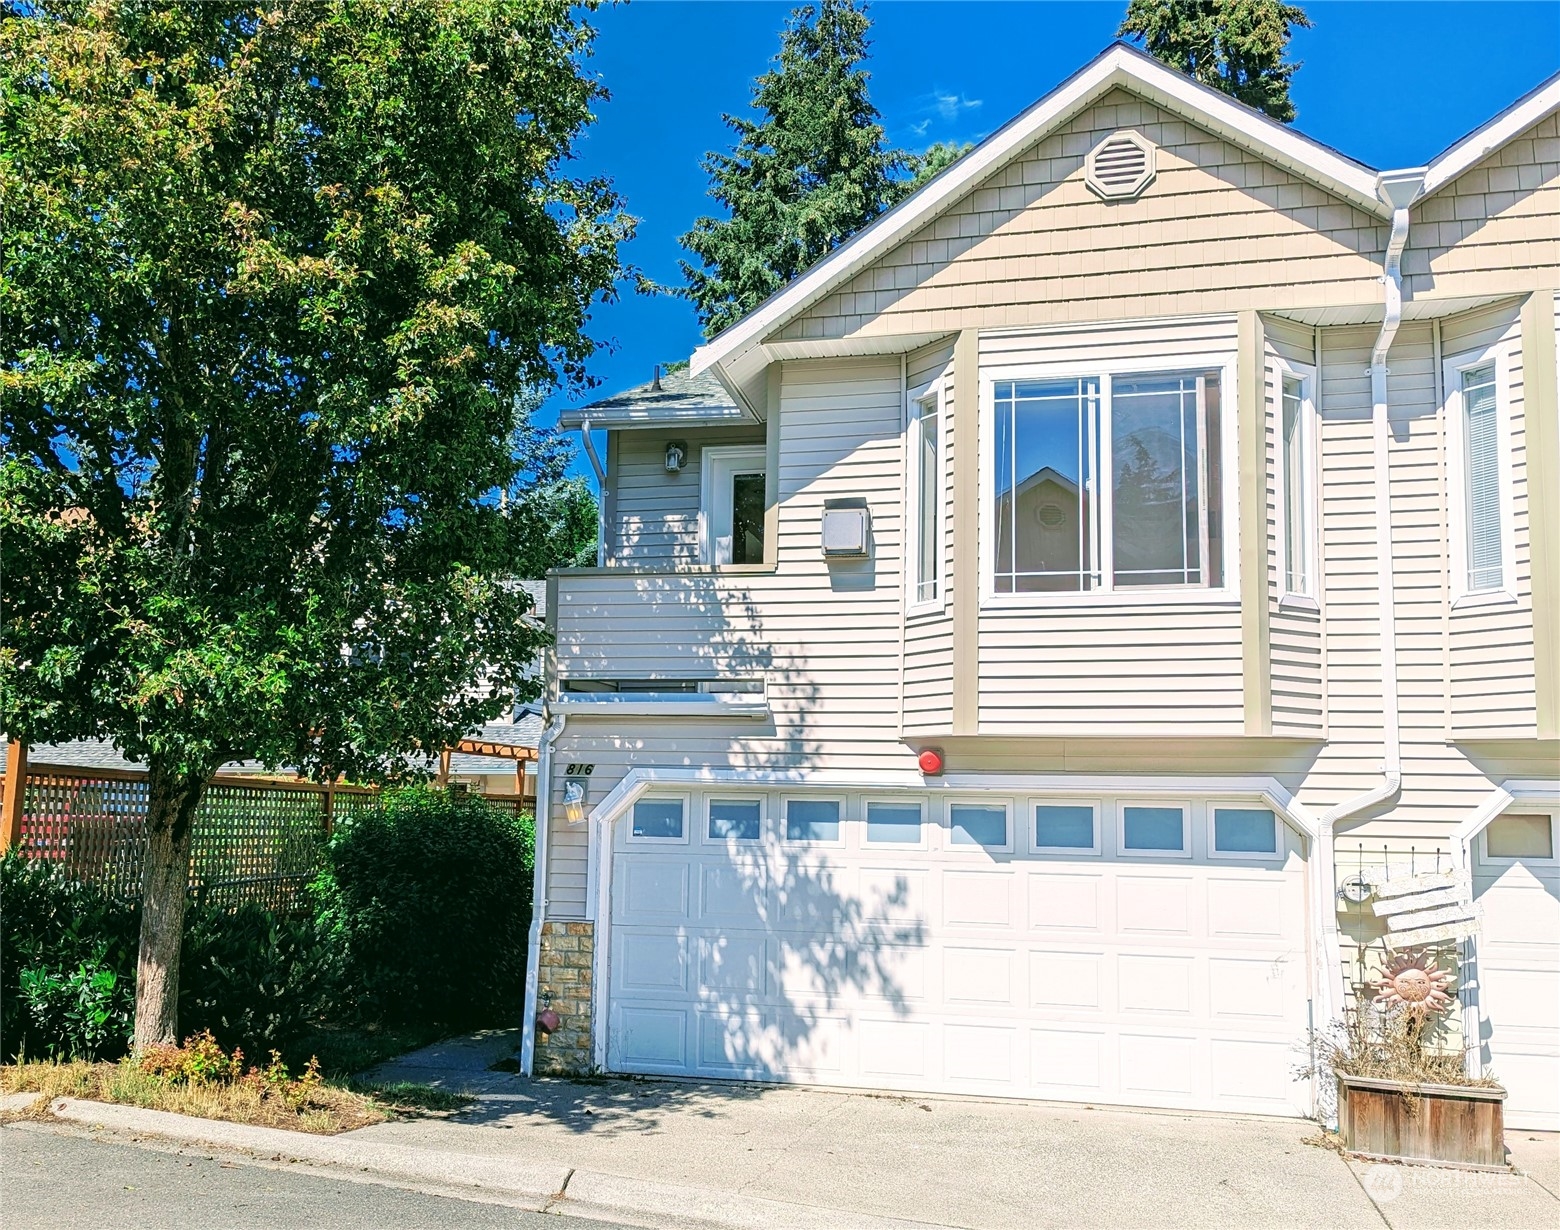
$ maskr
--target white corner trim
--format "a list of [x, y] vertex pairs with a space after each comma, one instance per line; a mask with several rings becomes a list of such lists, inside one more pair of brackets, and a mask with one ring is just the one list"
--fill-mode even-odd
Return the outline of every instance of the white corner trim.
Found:
[[1116, 43], [998, 130], [946, 172], [889, 211], [739, 321], [693, 352], [690, 365], [693, 375], [722, 365], [761, 342], [764, 337], [964, 196], [976, 184], [1109, 89], [1125, 85], [1287, 169], [1296, 171], [1366, 212], [1384, 218], [1389, 214], [1376, 196], [1376, 172], [1121, 43]]
[[1560, 73], [1557, 73], [1525, 96], [1435, 157], [1428, 165], [1423, 197], [1436, 192], [1560, 106]]

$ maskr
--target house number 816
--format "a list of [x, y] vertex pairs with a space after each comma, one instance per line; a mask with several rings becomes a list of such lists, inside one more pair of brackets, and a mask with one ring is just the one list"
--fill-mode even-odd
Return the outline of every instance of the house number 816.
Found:
[[588, 776], [592, 774], [594, 769], [594, 765], [589, 763], [571, 763], [567, 765], [566, 776]]

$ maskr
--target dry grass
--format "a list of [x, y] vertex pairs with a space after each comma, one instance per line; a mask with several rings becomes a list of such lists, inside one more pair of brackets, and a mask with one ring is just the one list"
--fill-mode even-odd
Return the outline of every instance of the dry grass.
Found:
[[1417, 1084], [1437, 1084], [1473, 1087], [1499, 1087], [1499, 1082], [1489, 1073], [1476, 1077], [1468, 1075], [1463, 1050], [1433, 1043], [1431, 1036], [1437, 1025], [1406, 1011], [1363, 1005], [1350, 1011], [1343, 1021], [1315, 1035], [1318, 1063], [1339, 1074]]
[[7, 1114], [4, 1118], [48, 1118], [48, 1104], [60, 1096], [143, 1107], [193, 1116], [319, 1134], [335, 1134], [398, 1117], [457, 1109], [471, 1100], [462, 1096], [416, 1086], [397, 1086], [359, 1091], [322, 1082], [286, 1097], [252, 1082], [176, 1079], [146, 1074], [129, 1059], [117, 1063], [39, 1062], [0, 1066], [0, 1092], [35, 1091], [46, 1095], [26, 1110]]

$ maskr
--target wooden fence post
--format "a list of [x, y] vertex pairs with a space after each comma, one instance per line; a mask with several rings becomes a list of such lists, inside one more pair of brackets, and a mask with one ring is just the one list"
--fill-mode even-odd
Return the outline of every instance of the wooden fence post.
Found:
[[329, 840], [333, 832], [334, 808], [334, 791], [335, 779], [331, 778], [325, 785], [324, 800], [324, 837]]
[[28, 763], [28, 749], [26, 743], [12, 739], [8, 746], [8, 756], [3, 795], [3, 799], [0, 803], [0, 853], [20, 845]]

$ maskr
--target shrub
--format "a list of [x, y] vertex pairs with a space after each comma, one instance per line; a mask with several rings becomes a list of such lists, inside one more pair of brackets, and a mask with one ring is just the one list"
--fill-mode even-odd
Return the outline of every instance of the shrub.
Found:
[[111, 1057], [123, 1051], [132, 1032], [134, 980], [139, 928], [138, 908], [71, 879], [47, 861], [30, 861], [13, 850], [0, 859], [0, 1052], [8, 1059], [20, 1053], [66, 1057]]
[[533, 820], [498, 809], [478, 796], [417, 786], [390, 794], [382, 809], [356, 816], [339, 827], [330, 843], [327, 869], [314, 884], [324, 920], [341, 941], [352, 992], [362, 1016], [393, 1022], [426, 1022], [462, 1028], [516, 1023], [522, 1008], [534, 841]]
[[335, 1015], [340, 962], [315, 917], [278, 915], [251, 903], [231, 910], [192, 902], [187, 911], [181, 961], [179, 1020], [184, 1030], [207, 1031], [225, 1046], [246, 1046], [257, 1053], [286, 1048], [306, 1034], [321, 1016]]

